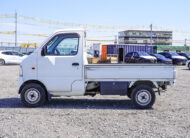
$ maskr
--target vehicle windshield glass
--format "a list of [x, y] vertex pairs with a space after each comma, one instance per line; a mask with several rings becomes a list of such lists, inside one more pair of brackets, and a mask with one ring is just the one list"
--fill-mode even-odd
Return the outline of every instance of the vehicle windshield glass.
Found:
[[155, 54], [156, 57], [161, 58], [165, 58], [163, 55], [159, 54]]
[[12, 52], [12, 55], [16, 55], [19, 56], [19, 53], [15, 52]]
[[148, 53], [144, 52], [143, 53], [142, 51], [137, 53], [141, 56], [150, 56]]
[[171, 53], [172, 56], [180, 56], [176, 53]]

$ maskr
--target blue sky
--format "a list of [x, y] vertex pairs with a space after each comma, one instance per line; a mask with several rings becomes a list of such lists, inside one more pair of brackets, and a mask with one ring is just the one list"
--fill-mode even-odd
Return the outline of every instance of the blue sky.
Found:
[[[1, 0], [0, 14], [13, 14], [17, 10], [18, 14], [28, 16], [54, 20], [58, 21], [78, 23], [85, 24], [106, 25], [117, 26], [141, 26], [143, 25], [148, 26], [153, 23], [153, 30], [154, 26], [158, 26], [166, 28], [173, 30], [182, 30], [190, 32], [190, 7], [189, 9], [190, 1], [188, 0], [126, 0], [95, 0], [93, 1], [87, 0], [31, 0]], [[48, 34], [54, 30], [52, 29], [48, 29], [36, 28], [29, 26], [19, 25], [20, 32], [46, 33]], [[174, 39], [179, 39], [181, 40], [186, 38], [190, 39], [190, 34], [174, 34]], [[10, 26], [0, 25], [0, 31], [10, 30], [14, 28]], [[8, 21], [7, 19], [1, 19], [0, 17], [0, 22]], [[26, 38], [22, 38], [25, 40], [28, 39], [28, 35]], [[37, 39], [43, 39], [42, 37]], [[11, 21], [15, 20], [8, 20]]]

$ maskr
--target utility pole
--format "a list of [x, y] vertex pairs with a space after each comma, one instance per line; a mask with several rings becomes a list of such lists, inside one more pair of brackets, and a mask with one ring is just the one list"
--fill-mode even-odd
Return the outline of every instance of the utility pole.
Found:
[[114, 44], [118, 44], [117, 35], [115, 35], [115, 39]]
[[151, 35], [150, 33], [151, 37], [150, 35], [150, 42], [152, 47], [152, 23], [150, 26]]
[[15, 12], [15, 48], [17, 45], [17, 12]]
[[186, 37], [184, 46], [187, 46], [187, 39]]

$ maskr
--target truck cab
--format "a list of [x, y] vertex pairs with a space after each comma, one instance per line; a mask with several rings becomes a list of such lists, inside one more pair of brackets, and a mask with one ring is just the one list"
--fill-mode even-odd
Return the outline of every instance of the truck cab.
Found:
[[75, 30], [59, 30], [49, 37], [49, 38], [21, 63], [19, 77], [19, 93], [21, 97], [21, 100], [26, 107], [35, 107], [43, 105], [46, 101], [50, 100], [52, 96], [83, 96], [88, 95], [95, 96], [96, 94], [107, 95], [118, 95], [127, 96], [132, 99], [132, 101], [137, 108], [151, 108], [155, 101], [155, 93], [154, 89], [160, 90], [160, 88], [165, 90], [167, 85], [173, 85], [175, 77], [175, 66], [168, 65], [134, 64], [88, 64], [86, 54], [86, 39], [85, 41], [86, 33], [84, 29], [77, 29]]

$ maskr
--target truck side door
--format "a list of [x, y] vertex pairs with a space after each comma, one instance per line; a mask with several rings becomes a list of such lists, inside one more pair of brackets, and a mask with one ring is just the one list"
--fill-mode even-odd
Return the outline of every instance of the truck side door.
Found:
[[[45, 84], [46, 87], [49, 92], [71, 92], [72, 90], [72, 84], [77, 81], [81, 81], [83, 77], [83, 73], [82, 52], [82, 41], [80, 38], [80, 34], [76, 33], [65, 33], [61, 34], [58, 34], [53, 36], [43, 47], [41, 53], [38, 57], [38, 80]], [[81, 45], [80, 47], [78, 46]], [[82, 87], [84, 86], [79, 86]]]

